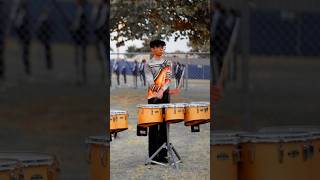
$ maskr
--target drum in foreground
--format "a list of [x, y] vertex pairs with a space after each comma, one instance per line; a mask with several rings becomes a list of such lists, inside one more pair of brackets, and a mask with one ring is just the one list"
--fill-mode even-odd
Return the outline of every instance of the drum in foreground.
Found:
[[0, 180], [18, 180], [21, 173], [20, 164], [18, 160], [12, 159], [0, 159]]
[[24, 179], [29, 180], [37, 179], [46, 180], [54, 180], [58, 179], [58, 170], [59, 172], [58, 162], [55, 156], [43, 153], [27, 152], [0, 152], [0, 159], [4, 158], [17, 159], [22, 165], [22, 171], [24, 178]]
[[305, 179], [308, 175], [306, 153], [304, 149], [307, 140], [310, 136], [310, 134], [301, 132], [286, 132], [270, 132], [245, 134], [241, 134], [242, 160], [240, 167], [240, 180], [285, 180], [283, 179], [298, 180]]
[[144, 105], [138, 105], [138, 126], [145, 127], [149, 127], [160, 123], [163, 122], [163, 116], [162, 111], [163, 105], [155, 104], [146, 104]]
[[306, 159], [306, 165], [308, 170], [307, 174], [308, 174], [305, 178], [305, 179], [314, 180], [318, 180], [320, 175], [319, 171], [320, 163], [320, 127], [318, 126], [309, 126], [298, 125], [294, 126], [282, 126], [266, 127], [259, 130], [259, 132], [275, 132], [288, 131], [292, 133], [299, 132], [305, 132], [310, 134], [310, 136], [307, 140], [306, 144], [303, 146], [305, 155], [304, 159]]
[[177, 123], [183, 121], [184, 121], [185, 115], [185, 106], [188, 104], [184, 103], [174, 103], [170, 104], [163, 104], [163, 106], [165, 109], [165, 111], [164, 118], [167, 123]]
[[210, 122], [210, 107], [209, 103], [201, 103], [193, 102], [187, 105], [186, 106], [186, 110], [185, 117], [184, 121], [186, 126], [189, 126], [202, 124]]
[[210, 173], [211, 179], [222, 180], [238, 180], [238, 164], [240, 161], [240, 150], [238, 146], [239, 146], [239, 138], [235, 132], [224, 132], [214, 133], [215, 132], [211, 133], [210, 153], [211, 169]]
[[109, 141], [106, 136], [91, 136], [86, 139], [86, 143], [88, 146], [88, 162], [90, 167], [89, 174], [89, 178], [90, 180], [109, 179], [110, 173], [109, 165], [110, 161], [110, 150]]

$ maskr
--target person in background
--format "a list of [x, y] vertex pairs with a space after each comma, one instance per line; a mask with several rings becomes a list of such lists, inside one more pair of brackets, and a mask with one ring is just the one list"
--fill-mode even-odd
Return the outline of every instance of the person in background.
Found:
[[123, 76], [124, 80], [124, 84], [128, 83], [127, 82], [126, 76], [127, 72], [127, 61], [123, 59], [122, 58], [121, 69], [121, 73]]
[[140, 64], [139, 68], [139, 72], [141, 83], [141, 85], [142, 83], [145, 88], [146, 85], [146, 79], [145, 72], [144, 68], [145, 70], [146, 61], [144, 58]]
[[22, 47], [22, 58], [26, 75], [30, 76], [32, 75], [30, 59], [30, 45], [31, 41], [30, 18], [28, 7], [28, 1], [26, 0], [21, 0], [16, 13], [14, 17], [14, 27], [17, 34]]
[[100, 64], [101, 70], [101, 79], [104, 83], [106, 76], [106, 60], [107, 62], [106, 53], [106, 43], [109, 43], [106, 38], [108, 37], [106, 35], [108, 31], [108, 21], [109, 21], [107, 17], [108, 11], [108, 7], [107, 0], [95, 0], [96, 3], [93, 8], [91, 20], [93, 24], [95, 37], [95, 42], [94, 42], [98, 59]]
[[45, 9], [42, 13], [39, 19], [36, 31], [37, 37], [41, 43], [44, 48], [46, 64], [46, 68], [49, 70], [52, 70], [53, 68], [53, 64], [51, 50], [51, 38], [53, 34], [53, 33], [50, 20], [49, 19], [49, 14], [48, 9]]
[[76, 80], [78, 85], [85, 84], [87, 81], [87, 68], [86, 70], [87, 62], [87, 56], [88, 34], [88, 21], [87, 16], [85, 12], [86, 3], [85, 0], [76, 0], [76, 4], [77, 8], [75, 17], [73, 23], [71, 27], [72, 36], [75, 44], [75, 58], [76, 76]]
[[133, 66], [132, 69], [133, 80], [134, 88], [137, 88], [138, 84], [137, 86], [137, 80], [139, 73], [139, 65], [137, 60], [134, 60]]
[[115, 60], [113, 65], [113, 69], [112, 67], [114, 73], [116, 74], [117, 78], [117, 85], [120, 86], [120, 71], [119, 62], [116, 60]]

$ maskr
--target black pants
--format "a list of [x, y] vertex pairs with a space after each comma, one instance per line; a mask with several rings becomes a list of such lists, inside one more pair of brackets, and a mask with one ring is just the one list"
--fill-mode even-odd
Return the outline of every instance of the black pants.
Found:
[[[159, 148], [167, 141], [167, 130], [165, 120], [163, 123], [149, 127], [149, 133], [148, 137], [149, 145], [149, 157], [151, 157], [156, 151]], [[162, 99], [158, 99], [154, 98], [148, 99], [148, 104], [153, 104], [170, 103], [169, 89], [164, 92], [163, 98]], [[153, 160], [160, 162], [167, 162], [167, 159], [164, 157], [167, 157], [167, 151], [166, 149], [162, 149], [158, 155], [153, 158]]]
[[46, 41], [43, 41], [42, 44], [44, 48], [46, 63], [46, 68], [49, 70], [53, 69], [53, 65], [51, 51], [51, 43]]

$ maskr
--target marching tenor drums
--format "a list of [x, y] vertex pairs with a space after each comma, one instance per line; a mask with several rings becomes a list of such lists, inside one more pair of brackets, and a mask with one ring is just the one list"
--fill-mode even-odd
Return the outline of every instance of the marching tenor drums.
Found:
[[165, 116], [165, 121], [168, 123], [177, 123], [183, 121], [184, 121], [185, 115], [185, 106], [188, 104], [184, 103], [174, 103], [170, 104], [163, 104], [163, 106], [165, 109], [165, 113], [164, 118]]
[[58, 179], [57, 174], [58, 176], [58, 169], [59, 171], [58, 162], [56, 158], [56, 157], [51, 155], [42, 153], [22, 152], [0, 152], [0, 158], [4, 158], [17, 159], [23, 165], [22, 170], [23, 176], [25, 180], [32, 180], [36, 179], [47, 180], [54, 180]]
[[307, 180], [318, 180], [320, 175], [319, 171], [320, 163], [320, 127], [314, 126], [277, 126], [275, 127], [268, 127], [260, 129], [259, 132], [271, 132], [288, 131], [293, 133], [298, 132], [304, 132], [309, 133], [310, 137], [308, 138], [306, 143], [304, 146], [304, 150], [307, 161], [306, 164], [308, 171], [308, 172], [305, 178]]
[[186, 126], [190, 126], [195, 125], [202, 124], [210, 122], [210, 107], [209, 103], [198, 102], [193, 102], [187, 105], [186, 106], [186, 110], [185, 117], [184, 121]]
[[304, 149], [307, 140], [310, 136], [310, 134], [301, 132], [291, 133], [293, 132], [259, 132], [261, 133], [244, 134], [240, 135], [242, 151], [242, 162], [240, 166], [240, 180], [278, 180], [282, 180], [286, 179], [295, 180], [307, 179], [308, 167], [306, 163], [306, 152]]
[[3, 180], [19, 180], [20, 172], [20, 165], [18, 161], [19, 160], [9, 159], [0, 159], [0, 179]]
[[240, 160], [239, 138], [235, 132], [229, 132], [225, 131], [227, 132], [219, 132], [215, 133], [215, 132], [211, 133], [211, 143], [210, 151], [211, 167], [212, 167], [210, 172], [211, 176], [218, 180], [238, 180], [238, 164]]
[[126, 111], [118, 110], [111, 110], [110, 113], [110, 132], [113, 133], [120, 132], [128, 129], [128, 113]]
[[144, 104], [142, 105], [138, 105], [138, 126], [145, 127], [149, 127], [156, 124], [163, 122], [163, 114], [162, 110], [163, 106], [162, 104]]
[[92, 136], [87, 138], [86, 142], [88, 145], [89, 150], [88, 155], [88, 162], [90, 166], [89, 177], [90, 180], [109, 179], [110, 170], [109, 169], [109, 165], [110, 157], [109, 159], [110, 151], [109, 140], [104, 136]]

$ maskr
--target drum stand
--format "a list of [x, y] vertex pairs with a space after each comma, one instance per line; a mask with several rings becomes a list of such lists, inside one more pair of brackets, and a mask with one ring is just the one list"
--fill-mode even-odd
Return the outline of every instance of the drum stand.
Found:
[[[180, 156], [172, 144], [169, 140], [169, 123], [166, 124], [167, 128], [167, 141], [158, 149], [157, 150], [152, 156], [147, 158], [145, 162], [145, 166], [146, 165], [153, 163], [161, 165], [166, 166], [170, 165], [176, 167], [174, 168], [179, 169], [178, 163], [182, 163], [181, 158]], [[159, 162], [153, 160], [153, 158], [163, 149], [167, 149], [168, 163], [169, 164], [166, 164]]]

